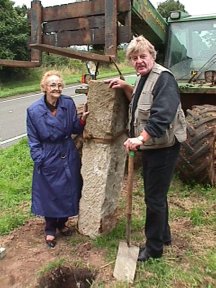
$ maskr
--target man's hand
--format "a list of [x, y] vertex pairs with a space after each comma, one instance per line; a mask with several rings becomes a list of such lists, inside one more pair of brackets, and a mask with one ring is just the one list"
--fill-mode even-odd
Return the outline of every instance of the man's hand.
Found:
[[143, 142], [137, 138], [136, 137], [134, 138], [128, 138], [124, 143], [125, 148], [127, 152], [132, 151], [137, 151], [142, 144], [143, 146]]
[[133, 86], [129, 84], [125, 81], [119, 78], [114, 78], [112, 79], [104, 80], [104, 83], [109, 84], [109, 88], [118, 89], [123, 89], [124, 92], [128, 100], [131, 101], [132, 94], [133, 90]]
[[126, 82], [123, 80], [119, 78], [114, 78], [112, 79], [104, 80], [104, 83], [109, 84], [109, 87], [115, 89], [119, 88], [124, 89], [126, 85]]

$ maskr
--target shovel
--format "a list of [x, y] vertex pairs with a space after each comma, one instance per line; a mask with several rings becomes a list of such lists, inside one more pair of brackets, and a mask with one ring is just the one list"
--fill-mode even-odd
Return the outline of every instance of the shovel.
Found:
[[134, 158], [135, 154], [133, 150], [129, 152], [128, 164], [128, 168], [127, 191], [127, 214], [126, 237], [126, 242], [123, 242], [123, 241], [119, 243], [118, 252], [115, 264], [113, 275], [117, 280], [121, 281], [125, 281], [132, 284], [135, 276], [137, 260], [139, 252], [139, 247], [133, 246], [130, 244], [131, 228], [131, 223], [132, 201], [133, 178], [134, 164]]

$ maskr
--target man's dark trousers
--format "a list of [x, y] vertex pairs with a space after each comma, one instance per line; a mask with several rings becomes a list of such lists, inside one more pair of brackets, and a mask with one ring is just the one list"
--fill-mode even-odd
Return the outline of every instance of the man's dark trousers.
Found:
[[157, 149], [151, 149], [142, 151], [143, 172], [144, 180], [145, 201], [146, 205], [146, 221], [145, 225], [146, 245], [145, 245], [148, 252], [152, 257], [161, 257], [163, 253], [163, 247], [164, 243], [171, 242], [171, 237], [170, 228], [168, 222], [168, 212], [167, 195], [174, 171], [179, 153], [180, 147], [180, 143], [176, 142], [174, 146], [165, 148]]

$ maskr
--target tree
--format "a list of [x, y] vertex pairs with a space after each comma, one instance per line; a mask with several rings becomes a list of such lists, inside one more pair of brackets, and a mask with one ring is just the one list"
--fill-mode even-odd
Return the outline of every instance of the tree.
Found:
[[[30, 29], [27, 18], [27, 14], [28, 10], [24, 4], [22, 7], [14, 7], [14, 2], [7, 0], [0, 0], [0, 59], [17, 60], [29, 60], [30, 54], [28, 46], [28, 40], [30, 33]], [[11, 79], [12, 76], [17, 79], [22, 77], [26, 74], [26, 69], [17, 68], [1, 67], [0, 65], [0, 79], [2, 83], [4, 80]]]
[[177, 0], [178, 1], [172, 0], [167, 0], [164, 2], [160, 2], [157, 9], [160, 14], [165, 18], [168, 18], [170, 14], [171, 11], [174, 11], [179, 10], [185, 12], [186, 12], [184, 5], [182, 4]]
[[27, 60], [29, 53], [27, 45], [28, 42], [29, 32], [30, 31], [27, 19], [27, 8], [24, 4], [22, 7], [14, 7], [14, 2], [7, 0], [0, 0], [0, 40], [1, 38], [0, 45], [0, 59]]

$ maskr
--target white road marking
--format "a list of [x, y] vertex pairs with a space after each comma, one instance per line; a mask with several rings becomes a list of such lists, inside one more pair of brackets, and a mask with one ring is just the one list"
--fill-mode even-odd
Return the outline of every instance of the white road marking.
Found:
[[[41, 94], [42, 96], [42, 92], [34, 94], [33, 94], [19, 97], [11, 99], [7, 99], [2, 101], [0, 101], [0, 103], [3, 103], [15, 101], [24, 99], [36, 96], [39, 96]], [[68, 86], [64, 88], [64, 90], [72, 88], [76, 88], [81, 86], [83, 85], [77, 85], [73, 86]], [[81, 95], [83, 94], [77, 94], [72, 97], [76, 97]]]
[[[10, 102], [18, 100], [22, 100], [23, 99], [32, 97], [37, 96], [43, 93], [37, 93], [35, 94], [34, 94], [23, 96], [12, 99], [8, 99], [3, 101], [0, 101], [0, 103]], [[15, 141], [24, 137], [26, 137], [27, 134], [25, 133], [26, 134], [22, 134], [12, 138], [10, 138], [0, 142], [0, 146], [7, 144], [11, 142]], [[63, 89], [65, 90], [70, 88], [83, 87], [82, 85], [81, 85], [78, 85], [74, 86], [68, 86]], [[76, 94], [71, 97], [74, 98], [79, 97], [84, 95], [82, 94]], [[11, 113], [14, 111], [9, 111], [9, 113]]]
[[12, 138], [5, 140], [1, 142], [0, 141], [0, 145], [3, 145], [11, 142], [17, 140], [26, 136], [28, 134], [24, 133], [26, 134], [22, 134]]

